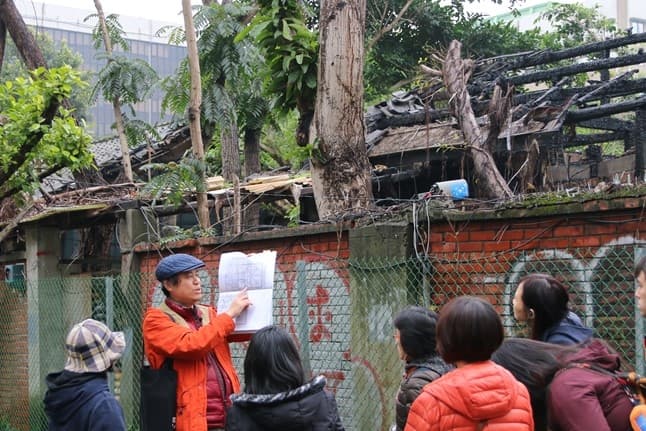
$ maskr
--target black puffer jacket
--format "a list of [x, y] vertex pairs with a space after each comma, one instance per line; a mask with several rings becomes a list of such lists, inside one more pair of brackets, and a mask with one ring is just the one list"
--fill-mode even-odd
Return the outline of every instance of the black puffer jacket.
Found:
[[396, 430], [401, 431], [404, 429], [410, 408], [413, 402], [417, 397], [424, 386], [454, 368], [445, 363], [439, 356], [434, 356], [425, 360], [408, 362], [405, 367], [405, 373], [400, 385], [396, 400]]
[[319, 376], [301, 387], [283, 393], [263, 395], [242, 393], [231, 396], [232, 404], [227, 413], [226, 431], [345, 431], [339, 417], [335, 399], [332, 394], [324, 390], [326, 382], [324, 376]]

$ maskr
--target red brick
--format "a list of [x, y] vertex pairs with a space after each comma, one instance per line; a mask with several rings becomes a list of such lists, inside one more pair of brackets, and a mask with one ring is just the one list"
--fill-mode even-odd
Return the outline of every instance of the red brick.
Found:
[[615, 234], [617, 230], [617, 225], [612, 223], [608, 224], [601, 224], [595, 223], [597, 224], [586, 224], [584, 229], [585, 235], [594, 235], [611, 234]]
[[552, 239], [539, 240], [537, 249], [567, 249], [570, 243], [570, 239], [566, 238], [561, 239], [557, 238], [550, 238]]
[[465, 240], [467, 240], [469, 235], [468, 233], [454, 232], [446, 232], [445, 237], [447, 242], [457, 242]]
[[440, 233], [432, 231], [430, 235], [429, 234], [429, 239], [428, 239], [430, 243], [440, 242], [444, 241], [444, 237], [443, 233]]
[[441, 224], [435, 224], [431, 225], [431, 230], [437, 232], [443, 233], [447, 232], [451, 232], [454, 230], [453, 227], [448, 224], [443, 223]]
[[338, 256], [334, 256], [342, 259], [348, 259], [350, 255], [350, 250], [346, 248], [347, 249], [341, 249], [339, 252]]
[[469, 240], [474, 241], [493, 241], [496, 234], [496, 231], [490, 230], [485, 230], [483, 231], [473, 231], [469, 233]]
[[537, 244], [541, 243], [540, 242], [539, 240], [534, 240], [528, 241], [525, 240], [521, 241], [511, 241], [511, 246], [510, 248], [514, 250], [531, 250], [537, 247]]
[[560, 226], [555, 228], [553, 232], [553, 236], [557, 238], [562, 237], [573, 237], [580, 236], [584, 235], [584, 226], [580, 225], [575, 225], [571, 226]]
[[533, 228], [531, 229], [524, 229], [524, 238], [526, 239], [535, 238], [539, 239], [544, 238], [550, 238], [554, 236], [553, 231], [548, 229]]
[[483, 245], [487, 243], [483, 242], [476, 242], [468, 241], [470, 242], [465, 242], [457, 243], [456, 246], [459, 251], [464, 252], [482, 251], [484, 249]]
[[439, 253], [454, 252], [456, 251], [456, 246], [454, 242], [447, 242], [443, 243], [439, 243], [435, 244], [435, 243], [431, 245], [431, 251], [435, 253]]
[[[465, 262], [465, 263], [461, 265], [464, 271], [468, 273], [484, 274], [485, 273], [484, 266], [482, 262], [477, 261], [473, 261]], [[472, 257], [476, 258], [476, 255]]]
[[501, 234], [499, 233], [500, 231], [495, 235], [496, 240], [520, 240], [525, 239], [525, 233], [523, 230], [515, 229], [510, 229], [505, 231]]
[[433, 272], [436, 273], [451, 273], [457, 270], [453, 263], [444, 263], [440, 262], [433, 265]]
[[487, 251], [503, 251], [508, 250], [512, 247], [510, 241], [500, 241], [498, 242], [488, 242], [484, 243], [484, 250]]
[[483, 273], [490, 274], [505, 274], [508, 270], [507, 268], [503, 268], [499, 262], [488, 262], [483, 265]]
[[629, 221], [629, 222], [620, 223], [617, 228], [617, 234], [621, 233], [633, 235], [640, 230], [641, 232], [646, 231], [646, 222]]
[[596, 236], [586, 236], [584, 237], [570, 238], [570, 247], [597, 247], [601, 245], [601, 238]]
[[312, 251], [321, 253], [319, 252], [322, 252], [327, 251], [328, 247], [327, 248], [327, 243], [312, 243], [308, 245], [308, 248]]

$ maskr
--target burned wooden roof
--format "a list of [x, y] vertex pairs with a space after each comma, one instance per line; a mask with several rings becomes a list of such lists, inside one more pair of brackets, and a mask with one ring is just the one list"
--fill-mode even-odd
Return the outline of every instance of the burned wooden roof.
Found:
[[[498, 135], [502, 148], [521, 137], [558, 133], [558, 145], [564, 148], [594, 143], [628, 139], [634, 128], [634, 116], [620, 115], [646, 107], [646, 79], [640, 78], [638, 72], [646, 63], [646, 53], [637, 45], [646, 42], [646, 32], [558, 51], [533, 51], [475, 61], [475, 70], [467, 86], [473, 109], [483, 133], [488, 133], [494, 87], [501, 84], [514, 90], [511, 99], [512, 108]], [[448, 97], [442, 81], [431, 68], [422, 68], [429, 73], [428, 85], [405, 92], [395, 93], [391, 99], [369, 108], [366, 114], [368, 155], [374, 157], [413, 151], [425, 151], [466, 145], [456, 120], [448, 109]], [[569, 126], [581, 126], [594, 130], [591, 134], [577, 135], [576, 128]], [[587, 76], [586, 85], [576, 85], [577, 77]], [[622, 48], [622, 52], [609, 54], [615, 48]]]

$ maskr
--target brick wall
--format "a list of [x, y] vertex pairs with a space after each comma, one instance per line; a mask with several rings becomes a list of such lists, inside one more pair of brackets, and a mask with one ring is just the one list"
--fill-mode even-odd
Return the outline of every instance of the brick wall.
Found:
[[596, 336], [609, 340], [624, 356], [627, 362], [643, 372], [643, 348], [640, 342], [642, 328], [635, 319], [633, 270], [636, 262], [646, 251], [645, 223], [641, 209], [631, 200], [626, 200], [624, 209], [610, 211], [605, 204], [593, 206], [594, 211], [548, 216], [498, 219], [458, 220], [441, 223], [425, 223], [419, 227], [418, 246], [423, 249], [432, 266], [430, 299], [433, 306], [438, 309], [455, 295], [470, 294], [485, 297], [495, 306], [502, 317], [509, 335], [526, 335], [526, 328], [518, 325], [513, 318], [512, 300], [519, 279], [528, 273], [537, 272], [550, 273], [566, 283], [571, 297], [571, 306], [587, 325], [595, 329]]
[[[598, 265], [598, 261], [612, 248], [630, 246], [637, 249], [644, 241], [644, 230], [646, 226], [639, 209], [630, 211], [520, 218], [500, 220], [463, 220], [450, 222], [422, 224], [419, 228], [418, 245], [434, 263], [434, 273], [433, 278], [436, 283], [436, 291], [446, 293], [436, 297], [436, 305], [441, 306], [445, 301], [445, 297], [457, 289], [464, 293], [474, 292], [481, 293], [484, 288], [492, 295], [496, 296], [504, 294], [504, 280], [510, 280], [524, 261], [540, 262], [553, 261], [555, 270], [559, 266], [575, 265], [570, 270], [576, 274], [561, 274], [565, 281], [576, 281], [579, 272], [594, 271], [589, 265]], [[634, 263], [632, 259], [619, 265], [613, 265], [615, 269], [622, 269], [625, 277], [630, 277]], [[578, 256], [568, 256], [573, 250], [577, 250]], [[544, 264], [542, 269], [549, 270], [551, 265]], [[535, 263], [532, 268], [540, 269], [541, 265]]]
[[[634, 284], [632, 273], [636, 257], [646, 245], [640, 200], [624, 199], [620, 204], [586, 203], [574, 209], [562, 207], [559, 215], [544, 209], [534, 212], [526, 210], [485, 214], [450, 213], [434, 217], [416, 217], [420, 221], [413, 234], [415, 246], [402, 261], [401, 249], [395, 256], [372, 262], [365, 256], [370, 256], [370, 244], [374, 242], [374, 250], [387, 249], [404, 240], [400, 230], [380, 230], [375, 238], [352, 242], [363, 246], [360, 254], [350, 249], [349, 238], [357, 232], [297, 229], [279, 233], [266, 232], [244, 237], [244, 241], [222, 244], [213, 239], [174, 244], [174, 251], [191, 253], [208, 263], [203, 275], [205, 286], [216, 288], [219, 254], [228, 251], [258, 252], [267, 249], [277, 250], [277, 264], [274, 295], [274, 318], [276, 323], [287, 328], [298, 341], [304, 360], [313, 373], [328, 376], [328, 386], [335, 394], [347, 430], [388, 430], [393, 420], [393, 401], [401, 374], [401, 365], [392, 341], [392, 317], [400, 309], [411, 302], [422, 303], [428, 298], [430, 306], [438, 309], [452, 297], [464, 294], [474, 294], [488, 299], [499, 310], [509, 335], [523, 334], [511, 314], [511, 299], [519, 278], [527, 272], [548, 272], [569, 283], [574, 308], [598, 336], [612, 341], [632, 364], [639, 356], [633, 300]], [[150, 305], [163, 299], [151, 274], [161, 256], [154, 248], [138, 248], [143, 263], [142, 270], [149, 278], [144, 287]], [[241, 374], [245, 344], [233, 348], [237, 368]], [[206, 294], [212, 303], [215, 299], [215, 288]]]

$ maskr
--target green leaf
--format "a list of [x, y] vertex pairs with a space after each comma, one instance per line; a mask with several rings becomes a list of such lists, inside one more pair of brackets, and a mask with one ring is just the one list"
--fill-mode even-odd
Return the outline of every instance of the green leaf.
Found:
[[284, 38], [290, 41], [292, 41], [293, 40], [290, 27], [286, 20], [283, 20], [282, 25], [282, 34]]

